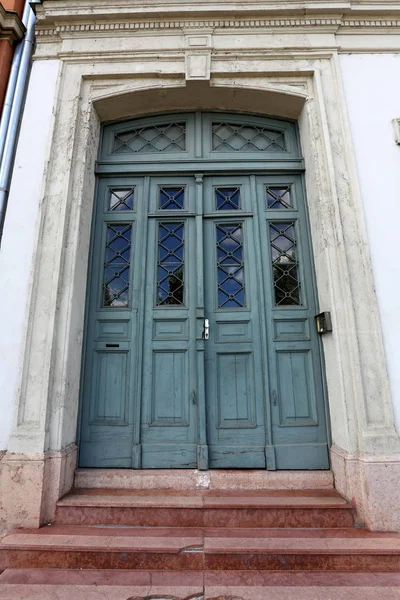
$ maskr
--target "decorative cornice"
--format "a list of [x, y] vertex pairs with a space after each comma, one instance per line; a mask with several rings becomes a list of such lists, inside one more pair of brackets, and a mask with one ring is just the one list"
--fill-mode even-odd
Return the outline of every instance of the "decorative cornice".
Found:
[[3, 40], [5, 39], [12, 43], [19, 40], [24, 36], [25, 28], [20, 18], [16, 12], [12, 11], [6, 10], [0, 2], [0, 39]]
[[62, 23], [52, 28], [37, 26], [37, 33], [39, 37], [59, 36], [64, 37], [69, 34], [84, 35], [93, 32], [101, 34], [106, 34], [111, 31], [121, 33], [128, 31], [175, 30], [200, 29], [225, 29], [229, 30], [236, 29], [320, 29], [337, 31], [342, 27], [347, 29], [358, 28], [379, 29], [400, 28], [400, 19], [367, 19], [359, 20], [340, 18], [316, 18], [263, 19], [199, 20], [147, 21], [123, 21], [117, 22], [103, 21], [75, 23]]

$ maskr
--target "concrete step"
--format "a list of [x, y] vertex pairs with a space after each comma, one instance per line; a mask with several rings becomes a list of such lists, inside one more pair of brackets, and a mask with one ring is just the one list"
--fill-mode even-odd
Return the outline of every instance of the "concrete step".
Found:
[[295, 491], [281, 490], [259, 491], [199, 490], [195, 491], [179, 490], [142, 490], [78, 489], [73, 491], [58, 502], [55, 521], [59, 525], [110, 525], [188, 527], [320, 527], [336, 528], [351, 527], [354, 523], [352, 506], [348, 503], [334, 490], [299, 490]]
[[326, 490], [334, 489], [333, 471], [277, 471], [255, 470], [214, 470], [204, 471], [180, 469], [174, 470], [157, 470], [153, 469], [145, 470], [117, 469], [76, 469], [74, 488], [149, 490], [167, 489], [174, 490], [246, 490], [307, 490], [311, 489]]
[[0, 541], [0, 569], [36, 569], [44, 567], [52, 569], [102, 569], [168, 571], [184, 570], [189, 571], [330, 571], [361, 572], [370, 571], [393, 572], [400, 571], [400, 534], [379, 534], [356, 528], [340, 529], [322, 529], [212, 528], [169, 528], [49, 526], [36, 530], [16, 530]]
[[37, 569], [7, 569], [0, 577], [0, 597], [4, 600], [20, 600], [24, 598], [32, 600], [95, 600], [124, 600], [128, 598], [162, 600], [166, 599], [185, 600], [189, 598], [193, 600], [229, 599], [252, 600], [342, 600], [350, 598], [354, 600], [375, 600], [381, 596], [388, 600], [398, 600], [400, 592], [400, 573], [354, 573], [286, 572], [280, 573], [260, 571], [250, 572], [231, 571], [227, 572], [215, 571], [191, 572], [185, 571], [133, 571]]

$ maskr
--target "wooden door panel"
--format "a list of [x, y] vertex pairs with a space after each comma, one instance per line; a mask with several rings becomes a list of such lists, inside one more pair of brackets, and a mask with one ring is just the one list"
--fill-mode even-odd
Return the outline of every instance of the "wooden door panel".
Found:
[[280, 426], [288, 426], [317, 425], [317, 415], [314, 380], [311, 352], [308, 348], [307, 350], [288, 351], [277, 351], [278, 404], [280, 415]]
[[300, 176], [259, 176], [257, 180], [257, 195], [259, 216], [260, 238], [264, 265], [263, 272], [268, 323], [270, 327], [267, 337], [268, 344], [272, 442], [275, 465], [277, 469], [327, 469], [329, 465], [324, 393], [322, 375], [321, 352], [313, 318], [317, 311], [309, 233], [302, 183]]
[[221, 178], [211, 177], [205, 180], [205, 204], [207, 217], [204, 224], [205, 254], [205, 313], [210, 322], [210, 339], [205, 341], [206, 360], [205, 365], [207, 420], [210, 466], [216, 468], [265, 468], [265, 450], [266, 442], [264, 404], [264, 388], [262, 378], [262, 359], [259, 316], [260, 311], [256, 270], [254, 227], [248, 177]]
[[188, 404], [189, 391], [187, 377], [184, 376], [189, 370], [188, 358], [186, 350], [153, 350], [152, 375], [152, 388], [151, 407], [150, 426], [156, 425], [174, 428], [178, 426], [188, 427], [189, 423]]
[[164, 177], [151, 177], [149, 187], [150, 217], [148, 221], [146, 262], [147, 266], [144, 305], [143, 367], [141, 427], [142, 468], [187, 468], [196, 466], [197, 456], [197, 406], [194, 400], [197, 387], [196, 375], [195, 310], [195, 226], [193, 214], [194, 194], [194, 178]]
[[91, 280], [86, 320], [87, 324], [83, 394], [84, 399], [81, 418], [80, 465], [96, 467], [131, 467], [136, 450], [134, 435], [138, 399], [136, 366], [138, 359], [138, 315], [137, 294], [140, 278], [138, 251], [142, 243], [142, 231], [136, 226], [143, 210], [143, 178], [103, 178], [98, 185], [91, 264]]
[[256, 411], [254, 389], [254, 370], [252, 352], [242, 352], [228, 353], [216, 352], [217, 393], [216, 398], [218, 414], [218, 428], [239, 429], [251, 427], [256, 428]]

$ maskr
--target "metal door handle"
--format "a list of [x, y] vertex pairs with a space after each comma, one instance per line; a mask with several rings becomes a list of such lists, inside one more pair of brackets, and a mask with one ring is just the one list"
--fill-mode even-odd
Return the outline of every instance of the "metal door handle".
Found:
[[204, 339], [207, 340], [209, 339], [209, 319], [204, 319]]

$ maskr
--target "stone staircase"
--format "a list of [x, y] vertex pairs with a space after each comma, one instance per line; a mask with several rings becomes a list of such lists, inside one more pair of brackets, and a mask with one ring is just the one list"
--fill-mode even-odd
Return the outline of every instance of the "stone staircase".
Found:
[[[253, 480], [249, 473], [236, 472], [207, 476], [199, 475], [195, 482], [181, 472], [168, 479], [169, 490], [162, 488], [165, 472], [151, 473], [114, 472], [113, 476], [94, 471], [77, 473], [74, 489], [58, 502], [54, 523], [37, 530], [17, 530], [6, 536], [0, 545], [0, 595], [3, 599], [30, 598], [75, 598], [150, 599], [155, 600], [170, 598], [255, 600], [301, 598], [345, 599], [343, 592], [348, 589], [351, 598], [377, 598], [385, 588], [385, 600], [400, 599], [400, 534], [371, 532], [354, 526], [353, 508], [333, 488], [333, 484], [322, 475], [300, 477], [276, 474]], [[303, 489], [312, 483], [315, 489]]]

